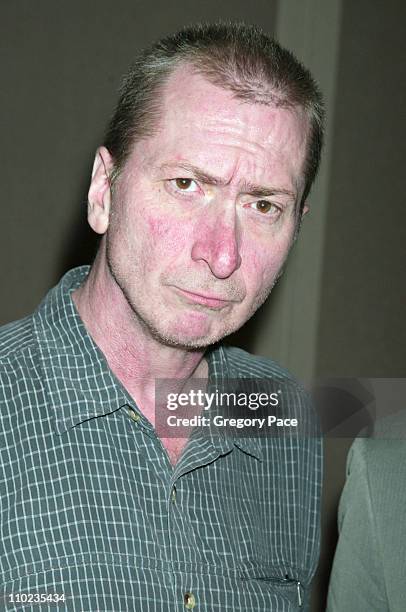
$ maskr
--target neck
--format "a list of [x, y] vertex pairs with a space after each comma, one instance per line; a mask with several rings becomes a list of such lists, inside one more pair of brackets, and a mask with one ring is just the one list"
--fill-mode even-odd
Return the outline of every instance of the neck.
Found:
[[154, 424], [155, 399], [154, 395], [155, 380], [161, 378], [186, 380], [194, 376], [202, 378], [207, 377], [208, 369], [204, 354], [204, 349], [192, 350], [165, 345], [152, 335], [150, 331], [134, 312], [110, 272], [102, 248], [98, 254], [85, 283], [72, 294], [73, 301], [88, 332], [103, 353], [112, 371], [135, 401], [147, 418]]

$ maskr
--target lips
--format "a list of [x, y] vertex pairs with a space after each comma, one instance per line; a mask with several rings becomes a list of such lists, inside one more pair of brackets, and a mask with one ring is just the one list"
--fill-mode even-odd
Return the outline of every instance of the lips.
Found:
[[199, 304], [206, 307], [218, 310], [223, 308], [230, 304], [232, 300], [226, 299], [221, 298], [217, 296], [206, 295], [188, 291], [180, 288], [176, 287], [177, 291], [189, 302], [192, 303]]

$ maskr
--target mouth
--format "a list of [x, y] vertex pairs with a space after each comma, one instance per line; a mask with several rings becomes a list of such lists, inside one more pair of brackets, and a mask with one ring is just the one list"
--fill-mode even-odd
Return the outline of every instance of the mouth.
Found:
[[226, 299], [221, 298], [216, 296], [206, 295], [194, 292], [189, 291], [175, 287], [178, 293], [183, 297], [190, 303], [199, 304], [215, 310], [219, 310], [231, 304], [232, 300]]

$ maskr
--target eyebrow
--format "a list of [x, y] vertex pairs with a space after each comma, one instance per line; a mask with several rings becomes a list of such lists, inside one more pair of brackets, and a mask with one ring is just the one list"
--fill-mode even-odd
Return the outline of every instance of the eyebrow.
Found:
[[[160, 170], [178, 169], [179, 168], [191, 173], [197, 180], [205, 184], [216, 186], [227, 186], [227, 181], [222, 178], [207, 173], [194, 165], [182, 162], [178, 162], [171, 164], [164, 164], [160, 166]], [[282, 188], [274, 188], [255, 184], [249, 181], [244, 180], [242, 186], [241, 192], [254, 197], [264, 197], [276, 195], [286, 195], [296, 200], [296, 194], [290, 190]]]

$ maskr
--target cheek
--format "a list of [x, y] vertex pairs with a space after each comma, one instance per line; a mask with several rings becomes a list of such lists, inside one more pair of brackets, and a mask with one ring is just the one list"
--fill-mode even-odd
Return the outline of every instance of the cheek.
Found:
[[148, 228], [148, 232], [150, 239], [154, 242], [159, 241], [166, 240], [170, 233], [170, 224], [163, 222], [161, 218], [152, 216], [146, 216], [146, 224]]
[[187, 237], [191, 235], [184, 223], [173, 219], [166, 219], [159, 215], [149, 214], [144, 215], [146, 235], [146, 240], [150, 253], [154, 253], [160, 257], [162, 263], [169, 263], [178, 258], [180, 253], [187, 253]]
[[272, 245], [266, 244], [262, 244], [262, 248], [258, 248], [258, 243], [249, 245], [245, 245], [243, 261], [244, 263], [244, 276], [246, 280], [246, 284], [251, 287], [251, 292], [257, 292], [262, 291], [272, 285], [287, 256], [290, 242], [282, 244], [275, 240]]
[[188, 240], [190, 241], [191, 232], [190, 223], [182, 219], [176, 218], [162, 201], [162, 194], [159, 190], [153, 197], [147, 197], [141, 184], [136, 194], [129, 191], [124, 183], [123, 192], [117, 192], [115, 213], [112, 219], [110, 230], [114, 251], [122, 266], [132, 270], [137, 269], [141, 275], [149, 274], [154, 276], [169, 266], [173, 267], [176, 260], [187, 255]]

